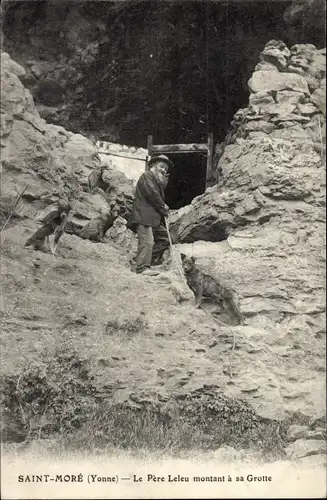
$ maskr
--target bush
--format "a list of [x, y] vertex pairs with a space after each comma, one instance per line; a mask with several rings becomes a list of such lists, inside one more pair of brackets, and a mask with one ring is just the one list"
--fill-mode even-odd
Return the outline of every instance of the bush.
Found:
[[83, 424], [93, 410], [95, 388], [85, 361], [81, 360], [74, 352], [70, 354], [59, 354], [47, 364], [29, 366], [18, 375], [7, 377], [3, 380], [2, 401], [3, 414], [2, 423], [2, 440], [17, 441], [46, 437], [54, 433], [66, 433], [78, 428]]
[[117, 404], [110, 398], [110, 394], [97, 391], [86, 361], [79, 358], [75, 352], [59, 353], [49, 362], [26, 367], [19, 375], [7, 377], [3, 380], [2, 403], [3, 412], [2, 425], [2, 440], [12, 442], [29, 441], [53, 437], [65, 449], [103, 450], [112, 447], [137, 451], [138, 450], [167, 452], [172, 455], [189, 450], [214, 450], [223, 445], [228, 445], [238, 449], [250, 448], [263, 453], [268, 457], [275, 459], [283, 456], [283, 449], [287, 441], [286, 435], [287, 427], [286, 423], [264, 419], [256, 415], [253, 409], [244, 402], [227, 397], [214, 390], [200, 390], [162, 402], [156, 398], [152, 400], [150, 396], [144, 401], [131, 396], [129, 402]]

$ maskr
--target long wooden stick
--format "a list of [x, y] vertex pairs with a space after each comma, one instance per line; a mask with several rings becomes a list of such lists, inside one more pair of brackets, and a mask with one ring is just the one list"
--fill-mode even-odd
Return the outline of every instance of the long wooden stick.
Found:
[[169, 224], [168, 219], [169, 218], [165, 217], [165, 223], [168, 235], [169, 242], [172, 256], [172, 259], [174, 259], [176, 264], [176, 266], [181, 276], [183, 283], [185, 283], [185, 278], [180, 268], [174, 252], [174, 250], [171, 238], [169, 228]]
[[321, 148], [321, 155], [323, 155], [324, 148], [323, 146], [322, 129], [321, 124], [320, 115], [318, 115], [319, 127], [320, 136]]

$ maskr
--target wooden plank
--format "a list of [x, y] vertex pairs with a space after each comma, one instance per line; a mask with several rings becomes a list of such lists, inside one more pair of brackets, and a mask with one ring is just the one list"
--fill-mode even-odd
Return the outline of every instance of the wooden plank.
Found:
[[146, 157], [145, 166], [145, 171], [148, 171], [149, 170], [148, 161], [150, 160], [150, 156], [148, 156]]
[[148, 135], [147, 139], [147, 143], [148, 155], [146, 159], [145, 170], [145, 171], [149, 170], [148, 162], [151, 157], [153, 153], [153, 137], [152, 135]]
[[152, 148], [152, 153], [184, 153], [203, 152], [201, 151], [207, 152], [208, 146], [207, 144], [168, 144], [164, 145], [153, 145]]
[[153, 147], [153, 137], [152, 135], [148, 135], [147, 139], [147, 143], [148, 155], [151, 157], [153, 153], [152, 149]]
[[206, 180], [206, 184], [209, 188], [212, 184], [212, 169], [213, 149], [213, 133], [209, 133], [208, 139], [207, 150], [207, 159]]

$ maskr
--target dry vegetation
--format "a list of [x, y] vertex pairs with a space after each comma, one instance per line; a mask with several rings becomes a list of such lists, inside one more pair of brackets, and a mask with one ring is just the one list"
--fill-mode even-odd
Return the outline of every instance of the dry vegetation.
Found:
[[[2, 408], [2, 440], [9, 442], [22, 442], [26, 443], [50, 438], [55, 439], [62, 449], [87, 449], [93, 451], [115, 448], [168, 453], [172, 456], [177, 456], [189, 450], [203, 451], [216, 449], [225, 444], [230, 445], [237, 449], [249, 449], [262, 453], [267, 459], [275, 460], [284, 456], [283, 449], [287, 442], [286, 431], [289, 423], [267, 420], [257, 417], [249, 406], [221, 395], [212, 396], [196, 393], [173, 399], [163, 404], [156, 401], [137, 404], [133, 407], [129, 404], [114, 404], [109, 397], [98, 392], [86, 360], [81, 360], [76, 352], [68, 354], [58, 351], [55, 357], [47, 362], [29, 364], [19, 375], [3, 377]], [[131, 324], [127, 330], [131, 332]], [[136, 331], [140, 325], [135, 325]]]

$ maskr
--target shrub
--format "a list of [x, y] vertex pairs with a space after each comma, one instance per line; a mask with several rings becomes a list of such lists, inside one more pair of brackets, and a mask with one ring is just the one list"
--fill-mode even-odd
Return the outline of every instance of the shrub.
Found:
[[54, 433], [69, 432], [80, 427], [93, 410], [95, 388], [85, 361], [81, 360], [75, 353], [66, 354], [60, 353], [47, 364], [39, 364], [25, 368], [20, 374], [4, 378], [2, 385], [3, 387], [1, 398], [3, 412], [2, 425], [2, 439], [11, 441], [46, 437]]

